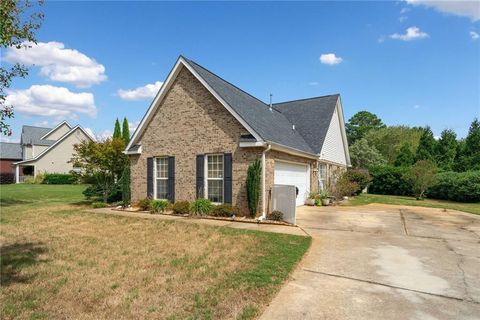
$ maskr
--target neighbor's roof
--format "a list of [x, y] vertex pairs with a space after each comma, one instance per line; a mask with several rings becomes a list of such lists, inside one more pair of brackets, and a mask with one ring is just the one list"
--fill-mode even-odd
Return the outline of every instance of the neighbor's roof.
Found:
[[20, 144], [21, 143], [13, 143], [1, 142], [0, 145], [0, 159], [11, 159], [15, 160], [22, 159], [22, 148]]
[[21, 144], [33, 144], [38, 145], [49, 146], [56, 142], [53, 140], [41, 139], [41, 138], [52, 130], [51, 128], [47, 128], [39, 127], [24, 125], [22, 128], [21, 140]]
[[282, 113], [291, 123], [295, 124], [295, 127], [316, 154], [320, 154], [329, 126], [339, 98], [339, 94], [325, 96], [312, 98], [292, 101], [273, 104], [273, 107]]

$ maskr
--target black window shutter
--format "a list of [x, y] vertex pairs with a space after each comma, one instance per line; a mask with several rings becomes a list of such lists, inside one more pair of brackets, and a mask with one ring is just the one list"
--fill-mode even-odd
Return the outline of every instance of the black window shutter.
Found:
[[153, 159], [154, 158], [150, 157], [148, 158], [147, 159], [147, 197], [153, 198], [153, 174]]
[[232, 154], [230, 153], [225, 153], [224, 156], [224, 203], [228, 203], [231, 204], [232, 202]]
[[197, 155], [196, 158], [196, 197], [199, 198], [203, 198], [204, 196], [204, 155]]
[[171, 203], [175, 202], [175, 157], [171, 156], [169, 157], [168, 158], [168, 199]]

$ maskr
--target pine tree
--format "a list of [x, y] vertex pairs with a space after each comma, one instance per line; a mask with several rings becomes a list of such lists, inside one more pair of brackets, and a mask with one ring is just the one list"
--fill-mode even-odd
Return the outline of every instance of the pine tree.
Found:
[[416, 153], [416, 161], [423, 160], [434, 160], [435, 156], [436, 143], [437, 143], [429, 126], [427, 126], [427, 127], [423, 129], [423, 132], [421, 137], [420, 138], [419, 144]]
[[130, 140], [130, 135], [128, 121], [126, 117], [124, 117], [122, 128], [122, 137], [126, 144], [128, 144]]
[[436, 149], [436, 161], [439, 167], [440, 168], [448, 171], [453, 169], [453, 167], [457, 151], [457, 145], [456, 134], [453, 130], [449, 129], [442, 130], [441, 136], [437, 144]]
[[412, 151], [410, 146], [406, 143], [404, 143], [401, 148], [400, 147], [399, 153], [394, 163], [395, 166], [410, 166], [414, 164], [415, 162], [415, 155]]
[[122, 137], [120, 125], [118, 118], [117, 117], [114, 128], [113, 137], [114, 139], [119, 138], [121, 138]]

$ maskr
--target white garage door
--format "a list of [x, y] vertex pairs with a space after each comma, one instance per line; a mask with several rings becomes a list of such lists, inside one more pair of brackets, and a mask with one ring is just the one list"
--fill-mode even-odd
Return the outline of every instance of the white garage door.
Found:
[[297, 187], [299, 192], [296, 201], [296, 205], [299, 206], [304, 205], [305, 201], [308, 196], [310, 183], [310, 179], [307, 165], [294, 163], [290, 163], [278, 161], [275, 161], [274, 176], [274, 184], [287, 185], [293, 185]]

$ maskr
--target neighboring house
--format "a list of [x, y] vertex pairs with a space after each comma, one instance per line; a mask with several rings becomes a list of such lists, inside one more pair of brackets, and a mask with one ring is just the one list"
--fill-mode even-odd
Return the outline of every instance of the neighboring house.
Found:
[[130, 157], [132, 203], [146, 197], [191, 201], [199, 197], [205, 197], [216, 203], [231, 203], [244, 213], [248, 212], [246, 189], [246, 179], [248, 166], [257, 159], [262, 159], [262, 185], [260, 209], [264, 215], [268, 210], [269, 192], [274, 184], [289, 184], [298, 187], [297, 206], [302, 205], [310, 192], [326, 186], [336, 170], [344, 170], [350, 163], [340, 95], [332, 95], [268, 105], [231, 84], [192, 61], [180, 56], [138, 127], [125, 151]]
[[19, 143], [14, 143], [0, 142], [0, 173], [14, 173], [14, 168], [13, 163], [22, 160], [22, 149]]
[[13, 155], [14, 151], [17, 157], [16, 161], [11, 163], [12, 169], [15, 173], [15, 181], [18, 183], [23, 181], [25, 177], [34, 177], [39, 173], [68, 173], [74, 168], [69, 162], [72, 157], [74, 151], [73, 146], [85, 140], [95, 140], [80, 126], [71, 127], [65, 120], [54, 128], [38, 127], [23, 125], [20, 143], [14, 144], [1, 144], [2, 162], [7, 151]]

